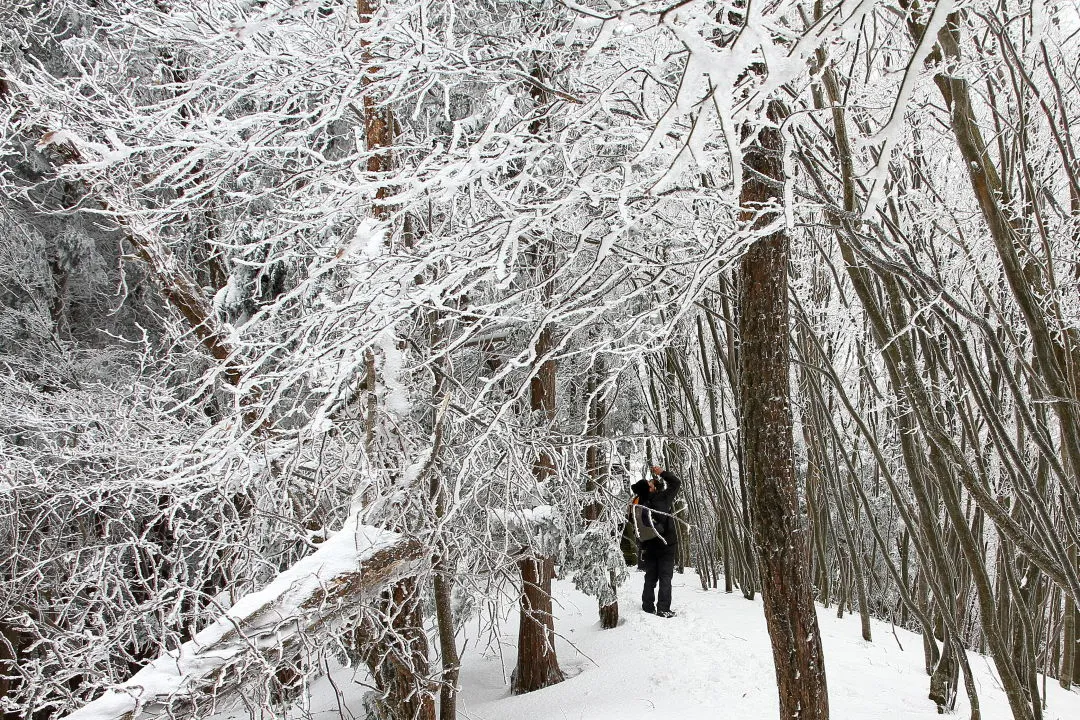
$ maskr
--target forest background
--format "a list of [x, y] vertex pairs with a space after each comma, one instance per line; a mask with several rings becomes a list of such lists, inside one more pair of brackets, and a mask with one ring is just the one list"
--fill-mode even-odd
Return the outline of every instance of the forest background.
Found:
[[[270, 708], [301, 691], [333, 656], [372, 668], [371, 714], [394, 718], [455, 717], [458, 628], [466, 617], [496, 618], [507, 604], [523, 605], [515, 693], [560, 681], [548, 594], [555, 569], [596, 597], [602, 624], [615, 625], [629, 546], [619, 544], [628, 486], [654, 462], [686, 478], [679, 565], [696, 567], [704, 585], [771, 597], [776, 560], [805, 580], [810, 599], [848, 611], [892, 620], [923, 635], [930, 699], [946, 710], [962, 692], [979, 708], [963, 647], [990, 653], [1017, 720], [1041, 717], [1040, 672], [1067, 687], [1080, 680], [1080, 157], [1080, 9], [1074, 0], [563, 1], [7, 0], [0, 9], [0, 427], [0, 700], [7, 717], [64, 716], [159, 657], [174, 658], [198, 636], [232, 648], [185, 689], [168, 688], [172, 710], [200, 714], [229, 692]], [[295, 594], [254, 596], [292, 614], [271, 624], [250, 594], [285, 578]], [[755, 472], [781, 479], [784, 493], [766, 498]], [[325, 557], [356, 562], [327, 579]], [[231, 635], [221, 614], [248, 612]]]

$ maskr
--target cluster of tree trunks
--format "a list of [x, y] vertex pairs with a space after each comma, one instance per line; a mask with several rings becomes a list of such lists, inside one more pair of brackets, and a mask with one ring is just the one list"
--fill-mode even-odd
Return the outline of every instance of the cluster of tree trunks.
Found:
[[[1005, 132], [1007, 114], [995, 105], [1004, 84], [991, 78], [985, 91], [999, 138], [988, 143], [972, 97], [980, 90], [955, 70], [963, 61], [960, 12], [932, 20], [939, 8], [904, 1], [912, 43], [933, 49], [927, 56], [972, 193], [1001, 270], [1000, 284], [986, 289], [982, 307], [956, 297], [926, 263], [932, 248], [894, 198], [863, 219], [859, 204], [870, 199], [857, 178], [852, 128], [863, 122], [846, 114], [843, 81], [824, 49], [814, 55], [813, 103], [823, 123], [821, 138], [793, 130], [797, 162], [826, 219], [812, 233], [814, 243], [835, 243], [841, 263], [822, 259], [808, 279], [812, 291], [806, 304], [788, 295], [792, 237], [781, 221], [785, 107], [773, 100], [763, 123], [746, 126], [739, 223], [750, 243], [733, 278], [720, 273], [688, 334], [690, 353], [671, 347], [649, 359], [648, 411], [659, 436], [692, 432], [700, 441], [699, 464], [676, 442], [662, 447], [668, 465], [688, 467], [689, 528], [682, 539], [680, 565], [696, 564], [704, 586], [738, 587], [750, 599], [761, 589], [773, 648], [783, 717], [827, 718], [829, 698], [813, 600], [860, 611], [862, 637], [870, 641], [870, 614], [895, 617], [922, 630], [931, 699], [943, 710], [953, 709], [962, 679], [975, 719], [980, 707], [964, 649], [986, 643], [1016, 720], [1042, 718], [1038, 673], [1051, 673], [1066, 688], [1080, 679], [1080, 410], [1080, 338], [1056, 303], [1055, 250], [1046, 234], [1026, 121]], [[413, 544], [405, 543], [334, 581], [332, 592], [301, 600], [303, 632], [321, 632], [349, 616], [348, 594], [366, 605], [353, 635], [357, 657], [367, 663], [381, 697], [383, 715], [396, 720], [433, 719], [436, 705], [420, 599], [430, 590], [407, 568], [420, 559]], [[169, 302], [233, 387], [241, 386], [241, 362], [206, 292], [154, 233], [111, 211], [110, 198], [79, 189], [114, 220]], [[540, 548], [524, 547], [516, 558], [521, 578], [519, 642], [512, 692], [530, 692], [560, 681], [551, 597], [554, 562]], [[450, 603], [454, 561], [447, 547], [429, 548], [442, 664], [439, 688], [443, 720], [456, 716], [457, 656]], [[251, 658], [237, 650], [233, 658], [156, 695], [137, 698], [144, 713], [186, 712], [228, 673], [241, 685]], [[547, 430], [556, 420], [556, 327], [537, 327], [528, 411]], [[863, 322], [856, 397], [837, 368], [839, 333], [814, 315], [831, 301], [858, 307]], [[394, 116], [368, 91], [362, 101], [368, 173], [384, 180], [393, 169]], [[587, 488], [598, 493], [604, 482], [605, 408], [596, 390], [604, 368], [590, 368]], [[296, 650], [288, 641], [270, 641], [263, 614], [239, 619], [241, 633], [192, 653], [225, 651], [253, 639], [257, 653], [280, 660]], [[425, 488], [440, 520], [445, 509], [438, 464], [444, 375], [436, 371], [431, 394], [433, 447]], [[800, 506], [795, 467], [789, 367], [793, 351], [801, 364], [798, 381], [802, 438], [806, 453], [805, 514]], [[527, 260], [543, 305], [551, 300], [557, 251], [534, 238]], [[1031, 78], [1018, 78], [1011, 92], [1060, 126], [1068, 111], [1062, 97], [1045, 97]], [[8, 693], [24, 641], [16, 627], [0, 623], [0, 697]], [[896, 195], [929, 181], [919, 157], [888, 166], [887, 180]], [[536, 111], [528, 131], [538, 137], [550, 98], [546, 73], [536, 65], [527, 85]], [[1055, 142], [1068, 175], [1073, 214], [1080, 215], [1080, 167], [1066, 131]], [[379, 379], [371, 351], [365, 357], [369, 454], [373, 455]], [[60, 336], [67, 322], [68, 270], [54, 265], [55, 299], [50, 312]], [[557, 477], [556, 456], [541, 446], [532, 467], [537, 487]], [[390, 186], [384, 183], [370, 200], [376, 220], [391, 222]], [[46, 136], [58, 162], [80, 161], [74, 145]], [[887, 498], [901, 528], [891, 536], [879, 524], [881, 498]], [[443, 344], [438, 316], [424, 319], [433, 356]], [[380, 9], [376, 2], [357, 0], [360, 21], [368, 23]], [[618, 606], [600, 607], [602, 627], [617, 626]], [[989, 19], [988, 32], [1007, 50], [1008, 34]], [[124, 699], [111, 695], [99, 701], [130, 713]], [[599, 503], [582, 508], [590, 523], [600, 520]], [[379, 72], [368, 55], [363, 87]], [[1015, 328], [986, 318], [1018, 317]], [[0, 98], [9, 92], [0, 75]]]

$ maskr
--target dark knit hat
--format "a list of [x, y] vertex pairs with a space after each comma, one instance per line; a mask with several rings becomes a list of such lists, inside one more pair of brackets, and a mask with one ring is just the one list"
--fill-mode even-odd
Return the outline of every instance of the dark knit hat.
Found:
[[644, 480], [641, 480], [631, 485], [632, 492], [639, 496], [647, 496], [650, 491], [650, 487], [648, 481]]

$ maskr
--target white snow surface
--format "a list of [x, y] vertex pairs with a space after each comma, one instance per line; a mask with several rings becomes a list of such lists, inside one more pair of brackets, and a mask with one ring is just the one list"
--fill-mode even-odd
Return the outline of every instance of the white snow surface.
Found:
[[[748, 602], [739, 591], [702, 590], [697, 576], [690, 570], [674, 578], [673, 605], [679, 616], [668, 620], [641, 612], [639, 600], [643, 574], [635, 569], [619, 592], [621, 621], [617, 629], [600, 629], [595, 599], [577, 592], [567, 580], [555, 581], [557, 653], [568, 680], [544, 690], [516, 697], [509, 694], [509, 678], [515, 659], [516, 611], [503, 624], [499, 645], [489, 647], [483, 639], [477, 640], [475, 624], [464, 628], [463, 636], [470, 638], [463, 660], [459, 717], [468, 720], [775, 720], [779, 713], [772, 657], [760, 597]], [[830, 696], [831, 717], [841, 720], [928, 720], [940, 718], [928, 697], [928, 678], [923, 669], [921, 637], [897, 628], [898, 643], [888, 623], [873, 621], [873, 642], [862, 641], [858, 615], [837, 619], [835, 610], [818, 607]], [[313, 720], [362, 717], [360, 699], [366, 688], [353, 680], [353, 669], [344, 669], [334, 680], [343, 697], [339, 697], [325, 679], [316, 682], [305, 709]], [[989, 658], [971, 653], [984, 720], [1010, 720], [1011, 714]], [[1046, 682], [1049, 698], [1044, 720], [1080, 719], [1080, 693], [1063, 691], [1052, 678]], [[962, 686], [954, 718], [971, 717]], [[219, 716], [219, 720], [248, 718], [245, 709]]]

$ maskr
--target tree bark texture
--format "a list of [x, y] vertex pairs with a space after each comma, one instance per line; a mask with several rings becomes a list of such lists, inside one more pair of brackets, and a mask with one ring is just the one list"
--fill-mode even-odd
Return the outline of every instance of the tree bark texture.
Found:
[[455, 720], [457, 716], [457, 700], [460, 669], [460, 658], [457, 649], [454, 628], [452, 602], [452, 580], [447, 576], [437, 572], [433, 582], [435, 601], [435, 608], [439, 629], [439, 640], [443, 669], [440, 687], [439, 716], [442, 720]]
[[[524, 556], [518, 561], [522, 584], [517, 662], [512, 678], [512, 694], [526, 693], [561, 682], [564, 678], [558, 662], [554, 644], [554, 624], [552, 612], [551, 585], [554, 574], [554, 560], [524, 548]], [[535, 343], [536, 357], [540, 363], [530, 381], [530, 406], [535, 416], [551, 423], [555, 414], [555, 361], [543, 359], [553, 347], [553, 332], [550, 325], [542, 329]], [[543, 483], [555, 473], [554, 459], [545, 448], [538, 452], [532, 470], [537, 483]], [[538, 267], [546, 267], [551, 258], [537, 257]]]
[[[363, 100], [364, 127], [367, 150], [371, 153], [367, 161], [367, 171], [376, 176], [393, 169], [393, 155], [392, 151], [394, 120], [392, 112], [389, 108], [378, 108], [374, 95], [370, 92], [365, 92]], [[373, 213], [380, 221], [389, 219], [390, 208], [383, 202], [390, 195], [388, 186], [380, 185], [376, 191], [373, 206]], [[359, 21], [364, 24], [371, 22], [379, 7], [379, 0], [357, 0], [357, 9]], [[366, 89], [380, 69], [372, 64], [368, 41], [361, 43], [364, 50], [364, 60], [366, 67], [362, 83]]]
[[550, 558], [527, 556], [518, 561], [523, 585], [522, 591], [517, 664], [511, 679], [511, 692], [516, 695], [539, 690], [562, 681], [564, 677], [557, 660], [553, 619], [552, 613], [551, 582], [554, 575], [554, 561]]
[[[744, 467], [750, 490], [755, 543], [757, 548], [766, 620], [772, 644], [782, 719], [825, 720], [830, 716], [823, 655], [809, 575], [809, 545], [805, 526], [800, 519], [793, 463], [793, 424], [790, 403], [790, 365], [788, 296], [789, 236], [784, 228], [774, 228], [753, 241], [741, 261], [739, 270], [740, 398]], [[783, 177], [782, 138], [777, 126], [762, 127], [745, 152], [740, 220], [748, 233], [761, 232], [778, 218], [776, 190], [759, 176], [780, 183]], [[775, 101], [769, 108], [769, 119], [778, 124], [784, 109]]]
[[401, 580], [385, 593], [377, 609], [378, 618], [361, 624], [359, 631], [367, 635], [361, 649], [364, 660], [372, 673], [376, 687], [381, 694], [380, 709], [385, 720], [435, 720], [434, 693], [427, 678], [429, 672], [428, 641], [424, 626], [416, 577], [408, 577]]

